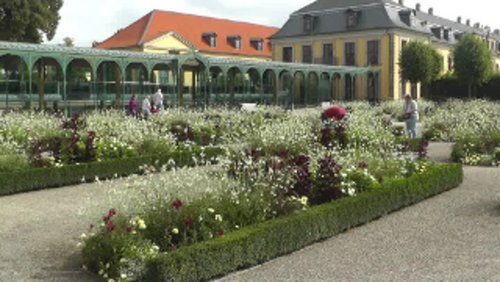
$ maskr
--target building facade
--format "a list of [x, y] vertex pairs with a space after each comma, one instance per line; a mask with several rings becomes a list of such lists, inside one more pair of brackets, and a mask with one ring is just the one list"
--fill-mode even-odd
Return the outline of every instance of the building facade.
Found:
[[120, 30], [112, 36], [94, 47], [98, 49], [139, 51], [149, 53], [184, 54], [195, 53], [210, 57], [267, 61], [271, 60], [271, 48], [268, 38], [279, 30], [277, 28], [222, 19], [158, 10], [154, 10], [125, 28]]
[[400, 75], [399, 60], [400, 52], [406, 43], [416, 40], [427, 42], [433, 45], [443, 57], [444, 72], [453, 71], [453, 47], [464, 33], [472, 33], [482, 38], [492, 53], [496, 72], [500, 67], [500, 31], [482, 26], [478, 23], [472, 25], [470, 20], [463, 21], [460, 17], [453, 21], [436, 16], [432, 8], [424, 13], [418, 3], [415, 8], [407, 8], [402, 0], [394, 2], [388, 0], [318, 0], [292, 14], [280, 31], [270, 38], [273, 49], [273, 57], [275, 61], [378, 68], [378, 74], [359, 77], [346, 76], [336, 82], [331, 82], [337, 86], [336, 98], [345, 100], [366, 99], [373, 101], [400, 99], [403, 95], [410, 92], [416, 97], [420, 96], [420, 88], [417, 84], [413, 87], [408, 83], [403, 82]]

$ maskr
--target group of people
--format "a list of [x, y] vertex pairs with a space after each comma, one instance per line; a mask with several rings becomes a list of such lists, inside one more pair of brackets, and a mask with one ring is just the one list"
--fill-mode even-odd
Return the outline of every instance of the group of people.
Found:
[[[419, 118], [418, 105], [416, 101], [412, 97], [410, 94], [405, 94], [405, 101], [403, 107], [404, 116], [406, 125], [407, 132], [410, 139], [417, 139], [417, 132], [416, 128]], [[342, 121], [346, 117], [347, 111], [340, 106], [334, 106], [324, 110], [321, 115], [321, 118], [324, 123], [327, 124], [331, 121], [335, 122]]]
[[[159, 90], [152, 96], [148, 96], [143, 100], [142, 105], [142, 114], [145, 119], [152, 115], [161, 112], [163, 109], [164, 97], [161, 89], [157, 89]], [[128, 106], [128, 111], [129, 115], [136, 117], [140, 116], [139, 115], [138, 108], [138, 103], [136, 95], [134, 94], [129, 101]]]

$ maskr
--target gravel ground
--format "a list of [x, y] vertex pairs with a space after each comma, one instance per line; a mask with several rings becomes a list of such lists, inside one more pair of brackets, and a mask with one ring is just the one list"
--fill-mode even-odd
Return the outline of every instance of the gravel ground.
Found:
[[[466, 178], [464, 184], [459, 188], [356, 229], [288, 256], [283, 257], [253, 269], [228, 276], [222, 281], [261, 281], [394, 280], [500, 280], [500, 189], [500, 169], [465, 168]], [[83, 233], [90, 220], [87, 211], [97, 207], [105, 208], [106, 187], [94, 184], [85, 184], [71, 187], [22, 194], [0, 198], [0, 282], [25, 281], [73, 281], [77, 282], [98, 281], [98, 277], [81, 270], [82, 261], [76, 246], [79, 234]], [[432, 144], [429, 150], [434, 159], [447, 160], [450, 144]]]
[[500, 281], [500, 168], [481, 168], [465, 167], [465, 182], [458, 188], [340, 235], [324, 242], [319, 243], [287, 256], [279, 258], [258, 267], [230, 275], [219, 281]]

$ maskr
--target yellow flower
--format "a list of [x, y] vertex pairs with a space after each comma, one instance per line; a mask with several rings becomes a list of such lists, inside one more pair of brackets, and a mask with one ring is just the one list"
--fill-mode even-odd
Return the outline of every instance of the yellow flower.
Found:
[[176, 235], [179, 234], [179, 229], [177, 228], [173, 228], [172, 230], [172, 234]]
[[208, 208], [208, 212], [210, 213], [214, 213], [216, 211], [212, 208]]
[[144, 220], [140, 219], [137, 222], [137, 223], [139, 230], [145, 230], [147, 226], [146, 225]]

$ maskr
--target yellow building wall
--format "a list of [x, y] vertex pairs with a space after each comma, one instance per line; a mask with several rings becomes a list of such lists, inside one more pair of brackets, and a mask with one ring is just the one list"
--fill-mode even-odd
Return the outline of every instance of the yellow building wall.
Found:
[[149, 53], [166, 53], [170, 50], [181, 50], [185, 53], [190, 52], [191, 49], [185, 44], [174, 36], [172, 35], [167, 35], [146, 43], [144, 47], [144, 52]]
[[449, 66], [448, 62], [449, 58], [453, 56], [453, 50], [446, 48], [440, 47], [442, 48], [436, 48], [439, 54], [443, 57], [441, 62], [443, 67], [441, 75], [446, 73], [454, 71], [453, 70], [449, 68]]
[[500, 57], [497, 57], [494, 61], [494, 69], [496, 72], [496, 73], [500, 74]]
[[389, 65], [390, 57], [389, 47], [390, 45], [390, 37], [387, 35], [382, 38], [380, 45], [381, 55], [380, 60], [381, 64], [381, 70], [379, 79], [380, 87], [379, 92], [380, 90], [380, 96], [382, 100], [388, 100], [390, 95], [390, 63]]

